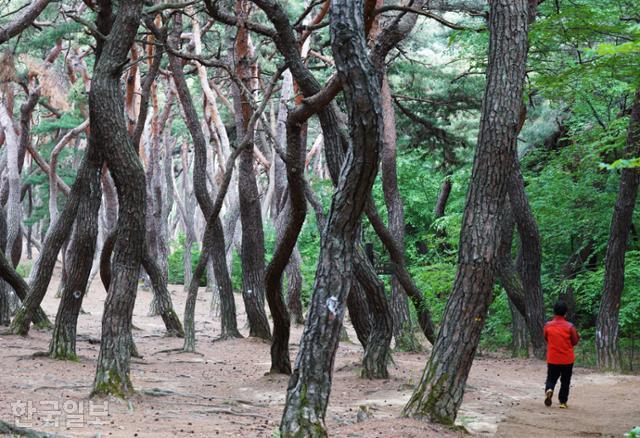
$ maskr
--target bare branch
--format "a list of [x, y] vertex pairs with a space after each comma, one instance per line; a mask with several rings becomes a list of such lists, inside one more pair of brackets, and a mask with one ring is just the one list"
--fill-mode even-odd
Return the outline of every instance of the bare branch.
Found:
[[51, 1], [49, 0], [36, 0], [31, 2], [27, 8], [17, 17], [13, 20], [5, 27], [0, 29], [0, 44], [1, 44], [20, 33], [25, 29], [30, 26]]

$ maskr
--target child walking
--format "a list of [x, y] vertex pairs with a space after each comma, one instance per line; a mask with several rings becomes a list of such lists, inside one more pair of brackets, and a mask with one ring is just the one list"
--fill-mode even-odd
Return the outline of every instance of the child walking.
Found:
[[547, 343], [547, 365], [548, 365], [545, 389], [545, 398], [544, 402], [547, 407], [552, 406], [552, 399], [558, 378], [560, 378], [561, 385], [558, 398], [560, 403], [559, 408], [567, 408], [567, 404], [571, 379], [572, 375], [572, 370], [575, 359], [573, 347], [579, 342], [579, 336], [574, 326], [564, 318], [568, 309], [566, 303], [558, 301], [553, 307], [554, 315], [552, 320], [546, 323], [544, 330], [544, 337]]

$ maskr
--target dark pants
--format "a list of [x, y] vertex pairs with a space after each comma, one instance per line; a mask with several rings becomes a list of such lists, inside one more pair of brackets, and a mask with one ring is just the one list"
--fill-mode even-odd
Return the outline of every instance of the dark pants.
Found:
[[568, 400], [569, 390], [571, 381], [573, 364], [563, 365], [548, 364], [547, 378], [546, 380], [545, 391], [549, 389], [554, 390], [559, 377], [560, 378], [561, 384], [559, 395], [559, 403], [566, 403]]

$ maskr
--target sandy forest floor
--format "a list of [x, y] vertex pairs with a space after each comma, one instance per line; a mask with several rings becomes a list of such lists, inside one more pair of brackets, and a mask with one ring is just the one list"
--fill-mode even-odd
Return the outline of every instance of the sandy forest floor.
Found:
[[[106, 405], [88, 400], [95, 369], [105, 292], [99, 281], [95, 281], [84, 305], [85, 314], [80, 315], [78, 348], [79, 362], [65, 362], [32, 357], [33, 353], [46, 350], [50, 333], [32, 330], [29, 337], [0, 336], [0, 420], [66, 436], [93, 437], [232, 436], [273, 437], [282, 412], [288, 377], [264, 374], [269, 370], [269, 344], [253, 339], [213, 342], [219, 331], [219, 323], [209, 316], [209, 296], [201, 289], [196, 316], [198, 354], [165, 353], [160, 350], [182, 347], [182, 339], [163, 337], [164, 329], [160, 318], [147, 316], [151, 293], [140, 289], [134, 315], [135, 341], [143, 359], [133, 359], [132, 381], [139, 394], [128, 401], [107, 398]], [[597, 374], [587, 369], [575, 369], [569, 409], [545, 408], [542, 403], [542, 385], [545, 375], [545, 364], [537, 361], [483, 356], [475, 360], [458, 421], [474, 434], [505, 437], [572, 437], [619, 436], [640, 422], [640, 377]], [[366, 381], [358, 377], [362, 349], [357, 343], [342, 342], [338, 351], [327, 421], [330, 435], [348, 437], [372, 436], [433, 437], [459, 436], [458, 434], [423, 422], [399, 418], [399, 413], [408, 399], [426, 361], [427, 353], [395, 353], [389, 381]], [[184, 298], [181, 286], [170, 287], [177, 312], [182, 313]], [[54, 319], [58, 301], [51, 292], [44, 301], [45, 311]], [[297, 352], [301, 327], [294, 327], [292, 335], [292, 358]], [[240, 328], [247, 332], [241, 299], [237, 296]], [[58, 283], [55, 279], [49, 291], [57, 291]], [[348, 327], [350, 338], [356, 340], [355, 333]], [[24, 414], [16, 419], [15, 412]]]

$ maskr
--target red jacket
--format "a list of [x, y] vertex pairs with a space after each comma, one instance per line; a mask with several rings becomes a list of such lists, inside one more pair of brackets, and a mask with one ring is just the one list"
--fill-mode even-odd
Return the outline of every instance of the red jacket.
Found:
[[579, 336], [574, 326], [563, 317], [556, 315], [551, 321], [547, 322], [544, 328], [544, 337], [547, 342], [547, 363], [557, 365], [566, 365], [574, 363], [575, 359], [573, 347], [579, 342]]

